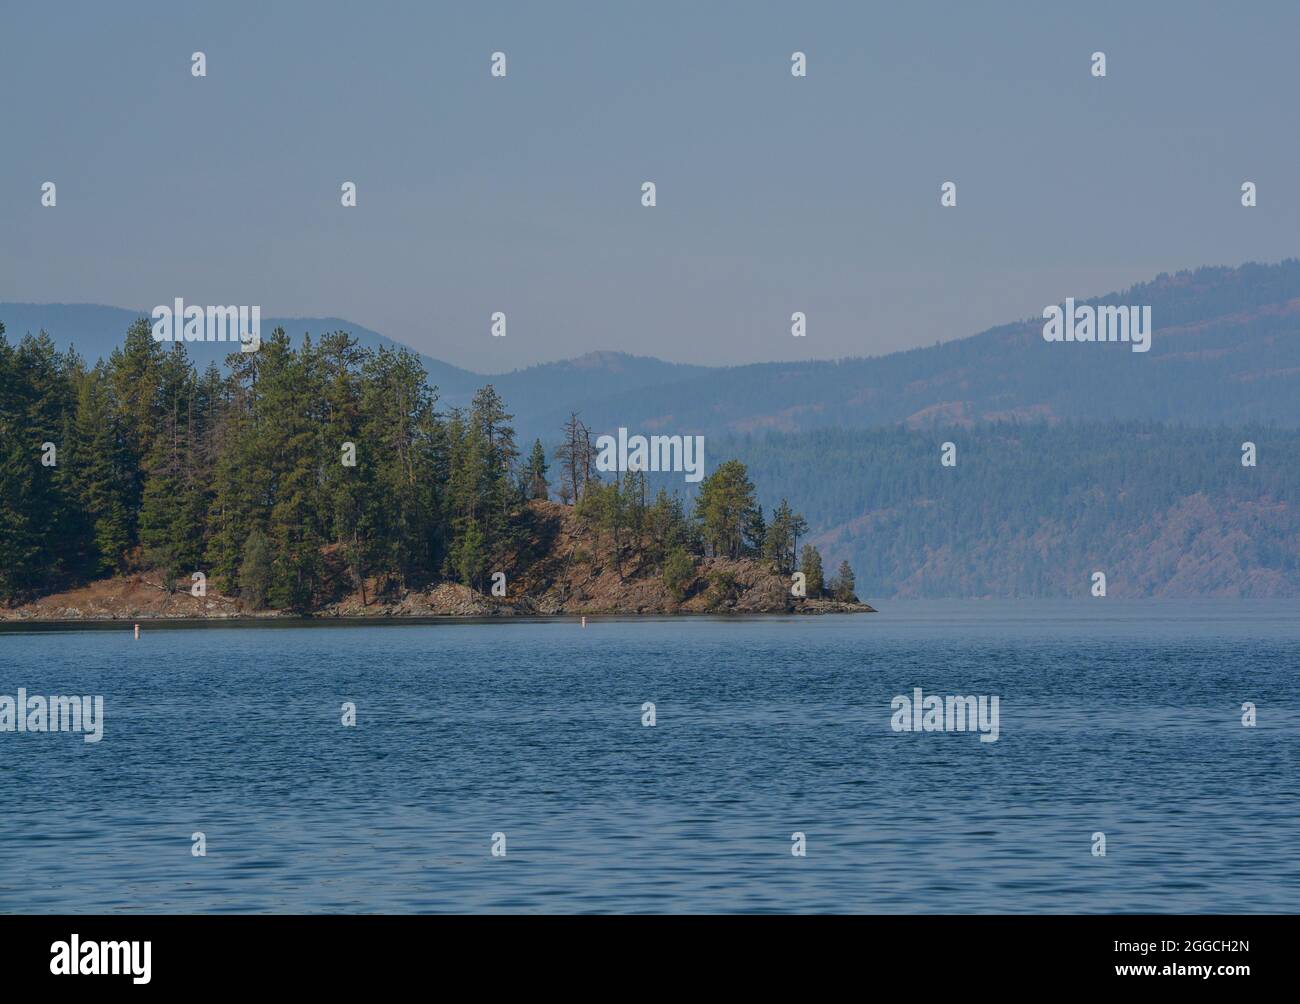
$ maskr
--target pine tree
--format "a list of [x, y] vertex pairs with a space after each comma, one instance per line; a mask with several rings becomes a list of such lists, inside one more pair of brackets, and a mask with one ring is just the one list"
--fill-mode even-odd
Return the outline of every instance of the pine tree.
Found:
[[533, 445], [526, 471], [526, 478], [527, 498], [537, 500], [546, 500], [549, 495], [549, 487], [546, 476], [548, 469], [545, 450], [540, 439], [536, 439]]
[[791, 549], [791, 525], [793, 514], [787, 500], [782, 499], [781, 503], [774, 509], [772, 518], [767, 526], [762, 548], [762, 556], [769, 561], [777, 572], [785, 572], [787, 568], [787, 556]]
[[0, 495], [0, 598], [9, 601], [26, 597], [37, 585], [39, 564], [42, 552], [42, 541], [35, 522], [35, 466], [23, 444], [15, 439], [9, 439], [0, 449], [4, 452], [0, 457], [5, 469], [3, 491]]
[[821, 554], [812, 544], [805, 544], [802, 550], [800, 566], [800, 571], [804, 574], [806, 595], [811, 598], [817, 598], [821, 596], [824, 590], [824, 575]]
[[513, 519], [519, 504], [513, 472], [518, 455], [514, 430], [510, 423], [513, 416], [507, 413], [499, 393], [489, 383], [477, 392], [471, 404], [468, 420], [475, 447], [482, 451], [481, 479], [477, 488], [484, 501], [478, 521], [484, 540], [484, 546], [489, 557], [498, 558], [517, 541], [512, 533]]
[[78, 446], [75, 479], [80, 502], [93, 526], [95, 558], [89, 574], [112, 574], [123, 567], [131, 541], [131, 519], [128, 487], [133, 477], [118, 416], [112, 400], [106, 367], [101, 363], [80, 381], [75, 419]]
[[[353, 588], [361, 594], [363, 605], [369, 604], [366, 581], [377, 561], [383, 565], [382, 528], [378, 525], [379, 507], [377, 494], [375, 452], [368, 435], [372, 430], [364, 428], [366, 383], [361, 369], [369, 357], [347, 332], [335, 332], [322, 338], [318, 359], [323, 396], [320, 437], [316, 450], [320, 467], [318, 492], [322, 525], [328, 537], [340, 547]], [[343, 464], [343, 448], [345, 443], [360, 444], [353, 467]]]
[[[267, 452], [274, 475], [274, 492], [266, 532], [273, 551], [270, 602], [274, 607], [301, 610], [308, 608], [324, 571], [320, 551], [324, 541], [318, 473], [320, 469], [319, 439], [321, 395], [315, 348], [306, 336], [299, 351], [294, 352], [283, 329], [276, 329], [259, 350], [258, 448]], [[341, 463], [341, 452], [331, 459]]]
[[755, 491], [744, 464], [736, 460], [729, 460], [702, 481], [696, 503], [696, 512], [705, 544], [713, 554], [735, 559], [741, 557], [753, 543], [750, 535], [755, 528], [756, 514], [762, 519], [755, 500]]
[[471, 517], [466, 523], [455, 550], [455, 560], [458, 577], [463, 584], [475, 589], [481, 589], [484, 581], [487, 557], [486, 541], [477, 521]]
[[129, 326], [123, 347], [113, 350], [108, 362], [108, 374], [111, 386], [111, 393], [121, 425], [122, 444], [128, 465], [129, 480], [125, 487], [133, 537], [143, 495], [147, 459], [152, 453], [160, 409], [159, 393], [163, 380], [163, 370], [166, 355], [161, 344], [153, 339], [149, 319], [141, 318]]
[[789, 518], [788, 526], [789, 540], [785, 569], [787, 571], [793, 571], [798, 550], [798, 543], [799, 537], [808, 531], [808, 523], [801, 513], [792, 512]]
[[679, 603], [685, 599], [687, 588], [694, 576], [694, 561], [684, 548], [676, 546], [669, 553], [664, 563], [663, 580], [671, 595]]
[[160, 572], [165, 590], [173, 592], [180, 574], [196, 570], [203, 548], [204, 507], [201, 500], [202, 489], [190, 469], [190, 439], [193, 418], [194, 372], [188, 361], [183, 342], [176, 342], [163, 365], [157, 393], [160, 419], [146, 463], [147, 468], [139, 518], [140, 539], [146, 561]]
[[12, 350], [0, 335], [0, 432], [7, 467], [0, 477], [0, 519], [9, 525], [0, 529], [0, 555], [8, 565], [3, 574], [3, 598], [10, 599], [59, 589], [90, 567], [94, 549], [90, 526], [77, 497], [75, 482], [74, 382], [79, 362], [74, 353], [66, 357], [57, 353], [49, 336], [42, 332], [37, 336], [28, 335]]
[[855, 602], [857, 598], [855, 592], [855, 579], [854, 574], [847, 560], [840, 563], [836, 576], [832, 582], [832, 591], [835, 598], [842, 602]]
[[[447, 503], [440, 497], [441, 486], [450, 480], [443, 466], [444, 443], [435, 418], [436, 397], [426, 382], [422, 364], [409, 350], [384, 350], [372, 355], [363, 366], [362, 423], [361, 443], [366, 451], [350, 475], [369, 485], [357, 497], [363, 516], [361, 524], [365, 534], [374, 538], [375, 563], [401, 588], [431, 578], [442, 558], [446, 541], [437, 523]], [[467, 506], [458, 518], [477, 516], [475, 490], [477, 476], [466, 480], [462, 469], [450, 478], [459, 486], [457, 503]]]
[[250, 528], [265, 525], [265, 507], [270, 498], [268, 458], [258, 452], [256, 438], [256, 412], [254, 402], [257, 390], [256, 373], [259, 353], [232, 353], [229, 359], [230, 374], [224, 383], [208, 435], [213, 453], [208, 523], [209, 534], [205, 559], [219, 587], [228, 590], [236, 589], [243, 557], [243, 550]]
[[619, 485], [594, 482], [587, 485], [575, 509], [575, 516], [593, 535], [598, 548], [603, 533], [609, 537], [611, 552], [620, 575], [622, 570], [621, 538], [624, 520], [624, 504]]
[[242, 550], [243, 558], [238, 578], [240, 596], [254, 609], [261, 609], [266, 605], [270, 588], [272, 572], [270, 550], [266, 538], [256, 527], [248, 535]]
[[580, 421], [577, 413], [572, 413], [564, 426], [562, 443], [555, 449], [555, 457], [561, 462], [561, 500], [576, 505], [580, 499], [591, 474], [593, 463], [589, 429]]

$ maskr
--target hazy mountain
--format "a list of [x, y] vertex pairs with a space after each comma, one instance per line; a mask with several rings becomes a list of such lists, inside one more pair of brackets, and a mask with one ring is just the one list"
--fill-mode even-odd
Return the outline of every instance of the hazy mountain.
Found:
[[824, 428], [868, 428], [899, 423], [915, 428], [1009, 420], [1082, 420], [1136, 419], [1205, 424], [1263, 421], [1300, 426], [1300, 260], [1278, 264], [1203, 269], [1163, 276], [1130, 289], [1079, 303], [1151, 306], [1154, 331], [1150, 351], [1137, 354], [1126, 344], [1047, 343], [1042, 337], [1043, 319], [1036, 317], [935, 346], [871, 358], [748, 365], [726, 368], [679, 367], [642, 371], [646, 381], [640, 387], [593, 372], [567, 396], [552, 396], [535, 386], [546, 366], [517, 372], [506, 398], [515, 410], [520, 433], [553, 438], [570, 409], [577, 410], [594, 430], [611, 431], [621, 425], [637, 431], [718, 435], [770, 431], [795, 432]]
[[[588, 423], [602, 430], [622, 425], [643, 430], [720, 434], [770, 430], [793, 432], [819, 428], [865, 428], [902, 422], [912, 427], [1026, 419], [1063, 420], [1149, 419], [1200, 424], [1267, 421], [1300, 426], [1300, 260], [1279, 264], [1205, 269], [1168, 276], [1084, 303], [1150, 305], [1154, 329], [1151, 350], [1135, 354], [1127, 344], [1048, 343], [1042, 339], [1042, 318], [1001, 326], [965, 339], [881, 357], [824, 362], [758, 364], [711, 371], [706, 375], [615, 397], [592, 392], [581, 408]], [[551, 413], [542, 424], [553, 427], [557, 416]]]
[[[902, 422], [915, 428], [1005, 420], [1146, 419], [1198, 424], [1267, 421], [1300, 426], [1300, 260], [1277, 264], [1206, 268], [1161, 277], [1130, 289], [1079, 303], [1151, 306], [1154, 330], [1150, 352], [1135, 354], [1127, 344], [1047, 343], [1041, 336], [1043, 320], [1036, 317], [935, 346], [878, 357], [710, 368], [604, 351], [497, 375], [480, 375], [421, 354], [445, 405], [465, 405], [477, 387], [492, 381], [513, 410], [521, 438], [554, 439], [569, 412], [576, 409], [597, 432], [622, 426], [645, 432], [720, 434], [836, 428], [865, 428]], [[44, 327], [61, 347], [73, 344], [90, 359], [110, 353], [138, 312], [85, 304], [0, 304], [0, 316], [12, 339]], [[365, 345], [397, 345], [382, 334], [340, 318], [266, 318], [263, 333], [281, 325], [293, 336], [348, 329]], [[220, 347], [196, 343], [199, 352], [219, 356]]]
[[[658, 359], [611, 352], [592, 352], [575, 359], [539, 365], [505, 374], [476, 377], [480, 383], [491, 382], [501, 393], [516, 417], [516, 427], [524, 439], [539, 436], [545, 440], [558, 439], [562, 424], [571, 411], [585, 412], [597, 402], [608, 403], [610, 411], [616, 409], [616, 402], [632, 395], [653, 397], [657, 388], [705, 378], [714, 371], [707, 367], [669, 363]], [[446, 403], [466, 403], [444, 392], [441, 396]]]

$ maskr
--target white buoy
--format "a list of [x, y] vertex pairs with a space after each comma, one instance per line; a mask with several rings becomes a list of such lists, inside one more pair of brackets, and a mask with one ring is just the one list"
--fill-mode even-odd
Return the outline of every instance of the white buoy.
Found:
[[139, 625], [137, 622], [134, 626], [134, 637], [137, 641], [139, 637]]
[[584, 615], [581, 620], [581, 624], [582, 628], [586, 628], [586, 618]]

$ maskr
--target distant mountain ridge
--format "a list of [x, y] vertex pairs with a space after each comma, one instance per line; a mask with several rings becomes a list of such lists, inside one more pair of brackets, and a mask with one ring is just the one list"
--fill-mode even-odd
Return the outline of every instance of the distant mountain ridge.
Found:
[[[511, 406], [521, 438], [553, 440], [570, 411], [577, 411], [595, 431], [611, 431], [621, 425], [641, 431], [717, 435], [772, 431], [795, 433], [822, 428], [868, 428], [899, 423], [914, 428], [1013, 420], [1152, 420], [1193, 424], [1300, 423], [1300, 260], [1203, 269], [1161, 276], [1123, 291], [1077, 303], [1151, 305], [1154, 330], [1150, 352], [1138, 354], [1123, 344], [1046, 343], [1041, 337], [1042, 319], [1031, 318], [930, 347], [872, 357], [790, 363], [759, 363], [720, 368], [670, 363], [654, 358], [602, 351], [489, 377], [420, 354], [445, 406], [464, 405], [480, 385], [492, 382]], [[0, 311], [11, 340], [44, 327], [62, 348], [73, 344], [90, 359], [110, 353], [139, 312], [85, 304], [4, 304]], [[366, 345], [393, 347], [397, 341], [341, 318], [265, 318], [263, 332], [282, 325], [293, 337], [347, 329]], [[218, 347], [196, 343], [198, 358]]]
[[676, 431], [714, 434], [771, 431], [793, 433], [822, 428], [868, 428], [901, 423], [914, 428], [1011, 420], [1154, 420], [1195, 424], [1262, 422], [1300, 426], [1300, 261], [1289, 260], [1278, 265], [1247, 265], [1237, 269], [1211, 268], [1163, 276], [1120, 293], [1077, 301], [1081, 304], [1136, 304], [1152, 306], [1154, 332], [1150, 352], [1134, 354], [1126, 344], [1049, 343], [1043, 340], [1041, 318], [995, 327], [975, 336], [885, 356], [822, 362], [758, 364], [711, 371], [707, 377], [649, 389], [617, 400], [601, 399], [587, 402], [583, 417], [596, 428], [633, 423]]

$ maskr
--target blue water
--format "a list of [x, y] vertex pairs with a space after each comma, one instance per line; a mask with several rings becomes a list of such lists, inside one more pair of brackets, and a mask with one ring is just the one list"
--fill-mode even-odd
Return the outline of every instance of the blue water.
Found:
[[[826, 911], [845, 912], [1300, 912], [1300, 710], [1300, 604], [1275, 602], [1137, 603], [1109, 599], [1066, 603], [888, 603], [880, 615], [807, 618], [602, 620], [546, 622], [167, 628], [145, 624], [137, 642], [128, 629], [0, 632], [0, 693], [103, 694], [104, 740], [87, 745], [78, 734], [0, 734], [0, 912]], [[988, 744], [971, 733], [893, 733], [889, 701], [919, 686], [927, 693], [1000, 695], [1000, 739]], [[340, 725], [342, 702], [357, 703], [358, 727]], [[1257, 704], [1258, 726], [1241, 726], [1242, 702]], [[806, 833], [807, 857], [791, 855], [792, 832]], [[641, 725], [642, 702], [656, 703], [657, 725]], [[193, 832], [206, 834], [207, 857], [191, 855]], [[506, 833], [506, 857], [490, 855], [495, 831]], [[1091, 854], [1093, 832], [1106, 833], [1106, 857]]]

